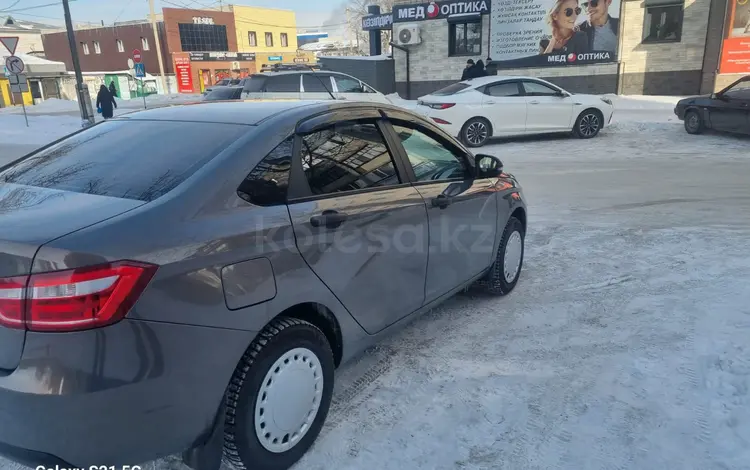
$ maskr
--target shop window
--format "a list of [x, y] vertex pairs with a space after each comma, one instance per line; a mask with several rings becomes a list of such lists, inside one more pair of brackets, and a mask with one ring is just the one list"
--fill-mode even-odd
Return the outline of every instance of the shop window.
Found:
[[449, 56], [475, 56], [481, 54], [482, 30], [480, 21], [475, 22], [449, 23]]
[[257, 47], [257, 35], [255, 31], [249, 31], [248, 34], [248, 43], [250, 47]]
[[229, 50], [228, 44], [227, 27], [224, 25], [217, 25], [186, 23], [179, 23], [178, 26], [182, 51], [189, 52], [221, 52]]
[[681, 34], [683, 19], [683, 3], [672, 0], [646, 0], [643, 31], [643, 43], [674, 42], [679, 42], [681, 39]]
[[265, 43], [267, 47], [273, 47], [273, 34], [269, 32], [266, 32], [265, 35]]
[[100, 43], [97, 41], [93, 41], [95, 53], [97, 54], [101, 54], [101, 50]]
[[84, 55], [89, 55], [90, 53], [90, 51], [87, 43], [83, 42], [81, 42], [82, 50]]
[[142, 49], [143, 51], [147, 51], [150, 50], [148, 38], [144, 37], [141, 37]]
[[124, 46], [123, 41], [118, 39], [117, 41], [116, 39], [117, 48], [120, 53], [124, 52]]
[[281, 46], [284, 47], [288, 47], [288, 37], [287, 33], [282, 33], [280, 34]]

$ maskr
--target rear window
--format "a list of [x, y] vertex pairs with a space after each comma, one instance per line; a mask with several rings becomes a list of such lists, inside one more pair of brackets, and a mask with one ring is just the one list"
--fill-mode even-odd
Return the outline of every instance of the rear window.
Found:
[[267, 77], [262, 75], [254, 75], [245, 79], [244, 87], [243, 91], [246, 92], [253, 93], [262, 92], [266, 81]]
[[76, 134], [53, 146], [10, 166], [0, 172], [0, 183], [9, 183], [82, 193], [146, 201], [151, 201], [169, 192], [203, 166], [229, 145], [249, 130], [244, 125], [153, 121], [108, 121]]
[[433, 91], [432, 95], [439, 96], [445, 96], [452, 95], [471, 86], [463, 83], [456, 83], [434, 92]]
[[222, 100], [235, 99], [239, 97], [240, 90], [230, 87], [221, 87], [213, 90], [206, 95], [206, 100]]

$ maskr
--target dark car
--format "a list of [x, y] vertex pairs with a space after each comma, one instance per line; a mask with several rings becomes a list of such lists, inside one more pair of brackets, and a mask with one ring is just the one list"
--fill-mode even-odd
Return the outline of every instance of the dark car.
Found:
[[229, 78], [220, 80], [213, 85], [205, 89], [203, 93], [205, 95], [216, 89], [229, 86], [238, 86], [243, 84], [243, 80], [234, 78], [230, 79]]
[[750, 76], [745, 76], [719, 92], [713, 94], [687, 98], [679, 101], [676, 106], [674, 112], [684, 123], [686, 131], [691, 134], [699, 134], [706, 129], [743, 134], [750, 134]]
[[522, 267], [527, 215], [521, 187], [494, 156], [473, 155], [451, 136], [421, 117], [394, 106], [340, 102], [217, 102], [153, 109], [115, 118], [77, 132], [0, 169], [0, 453], [21, 463], [51, 467], [127, 466], [180, 452], [188, 466], [203, 470], [218, 470], [222, 456], [237, 468], [276, 470], [289, 468], [310, 448], [324, 424], [332, 397], [334, 369], [413, 318], [470, 286], [502, 297], [516, 286]]
[[231, 100], [239, 100], [243, 91], [243, 86], [226, 86], [214, 89], [204, 96], [203, 100], [208, 101]]

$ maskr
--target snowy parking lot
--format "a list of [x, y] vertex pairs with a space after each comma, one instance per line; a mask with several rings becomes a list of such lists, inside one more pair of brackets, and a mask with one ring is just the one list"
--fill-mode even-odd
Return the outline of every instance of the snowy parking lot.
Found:
[[[524, 269], [516, 290], [505, 299], [470, 294], [457, 296], [338, 371], [332, 407], [325, 428], [312, 450], [295, 468], [300, 470], [507, 469], [628, 469], [750, 469], [750, 157], [750, 138], [714, 134], [689, 136], [673, 114], [671, 100], [618, 99], [614, 125], [592, 140], [555, 137], [500, 141], [478, 151], [498, 156], [523, 185], [530, 212]], [[9, 146], [8, 115], [0, 115], [0, 158], [42, 144], [18, 132], [20, 145]], [[151, 464], [152, 469], [181, 468], [174, 457]], [[6, 462], [1, 468], [18, 468]]]

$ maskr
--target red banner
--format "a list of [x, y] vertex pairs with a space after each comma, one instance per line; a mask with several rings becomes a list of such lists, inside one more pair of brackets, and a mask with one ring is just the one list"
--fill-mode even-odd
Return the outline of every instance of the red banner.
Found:
[[191, 70], [191, 61], [188, 53], [174, 53], [173, 57], [175, 73], [179, 93], [185, 93], [189, 94], [196, 93], [193, 86], [193, 82]]
[[721, 73], [750, 73], [750, 0], [733, 0], [730, 6], [731, 9], [729, 22], [726, 37], [723, 42], [721, 61], [719, 69]]

